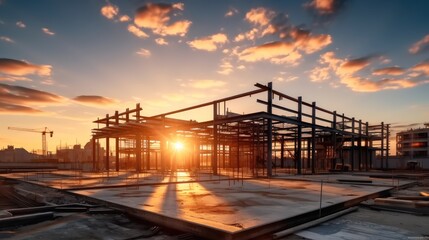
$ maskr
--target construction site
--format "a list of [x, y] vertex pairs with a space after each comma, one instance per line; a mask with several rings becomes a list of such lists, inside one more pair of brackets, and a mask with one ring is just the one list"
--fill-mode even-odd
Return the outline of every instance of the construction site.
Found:
[[[68, 235], [72, 239], [243, 239], [384, 239], [426, 239], [429, 235], [429, 224], [425, 215], [429, 214], [429, 173], [424, 170], [389, 169], [390, 125], [384, 122], [372, 123], [319, 106], [314, 101], [308, 102], [301, 97], [293, 97], [275, 89], [271, 82], [266, 85], [257, 83], [254, 90], [204, 103], [151, 116], [145, 116], [144, 107], [137, 103], [135, 107], [101, 116], [94, 120], [91, 143], [92, 155], [90, 170], [75, 169], [61, 170], [52, 166], [38, 169], [23, 169], [3, 168], [0, 176], [3, 204], [0, 220], [0, 238], [25, 239], [55, 239]], [[67, 232], [64, 223], [79, 229], [78, 233]], [[19, 198], [28, 200], [14, 205]], [[45, 134], [53, 134], [45, 128]]]

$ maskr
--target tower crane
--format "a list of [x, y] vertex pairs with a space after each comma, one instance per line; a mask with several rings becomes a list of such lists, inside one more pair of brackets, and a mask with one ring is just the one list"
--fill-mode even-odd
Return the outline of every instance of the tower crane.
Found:
[[32, 129], [16, 127], [8, 127], [9, 130], [24, 131], [28, 132], [32, 132], [41, 133], [42, 135], [42, 152], [43, 156], [47, 156], [47, 146], [46, 135], [49, 134], [51, 138], [53, 135], [53, 131], [49, 130], [46, 126], [45, 128], [41, 130], [37, 129]]

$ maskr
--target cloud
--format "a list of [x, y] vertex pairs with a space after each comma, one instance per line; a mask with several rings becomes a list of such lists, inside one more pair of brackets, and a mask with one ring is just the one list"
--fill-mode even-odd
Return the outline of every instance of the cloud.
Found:
[[130, 32], [136, 36], [140, 38], [145, 38], [149, 37], [146, 33], [141, 30], [134, 25], [133, 24], [129, 24], [127, 29], [128, 29], [129, 33]]
[[11, 82], [20, 81], [32, 81], [32, 80], [26, 77], [18, 76], [0, 76], [0, 81], [7, 81]]
[[313, 34], [311, 31], [292, 26], [289, 22], [288, 16], [282, 13], [275, 13], [274, 11], [262, 7], [252, 9], [246, 13], [245, 20], [253, 25], [251, 29], [245, 32], [239, 33], [234, 39], [235, 43], [245, 40], [249, 40], [254, 41], [259, 38], [269, 35], [276, 35], [282, 40], [267, 43], [257, 46], [247, 48], [237, 54], [240, 60], [249, 62], [264, 61], [269, 61], [275, 64], [286, 64], [298, 65], [303, 54], [311, 54], [323, 49], [332, 43], [332, 37], [327, 34]]
[[17, 76], [22, 76], [29, 75], [33, 74], [41, 76], [50, 76], [52, 67], [51, 65], [38, 65], [27, 62], [11, 59], [4, 58], [0, 58], [0, 73]]
[[195, 49], [209, 51], [213, 51], [217, 50], [218, 46], [218, 45], [226, 43], [228, 40], [226, 35], [222, 33], [218, 33], [213, 35], [193, 40], [193, 41], [188, 42], [188, 45]]
[[170, 16], [173, 11], [184, 11], [184, 4], [182, 3], [171, 4], [161, 3], [149, 3], [144, 6], [139, 8], [136, 12], [134, 22], [137, 26], [150, 29], [156, 34], [164, 36], [167, 35], [174, 35], [185, 36], [192, 22], [187, 20], [181, 20], [174, 22], [170, 24], [171, 16]]
[[227, 17], [231, 17], [235, 15], [239, 12], [238, 10], [234, 8], [230, 8], [225, 14], [224, 16]]
[[99, 106], [102, 105], [110, 105], [116, 103], [117, 101], [106, 97], [93, 95], [81, 95], [74, 98], [73, 99], [74, 101], [87, 105]]
[[33, 114], [42, 113], [42, 111], [35, 109], [30, 107], [12, 104], [7, 103], [3, 102], [0, 102], [0, 113], [3, 114], [18, 114], [16, 113]]
[[193, 88], [201, 89], [205, 89], [216, 88], [222, 87], [226, 85], [226, 82], [217, 80], [196, 80], [198, 81], [193, 81], [189, 86]]
[[131, 20], [129, 16], [128, 15], [124, 15], [120, 17], [119, 20], [121, 22], [127, 22]]
[[19, 86], [13, 85], [4, 84], [0, 83], [0, 102], [12, 104], [21, 104], [42, 103], [47, 103], [45, 104], [53, 103], [59, 103], [64, 101], [64, 98], [58, 95], [46, 92], [28, 88]]
[[[318, 82], [330, 79], [336, 76], [340, 83], [341, 83], [352, 90], [358, 92], [375, 92], [385, 90], [394, 90], [415, 87], [419, 85], [429, 83], [429, 81], [416, 78], [420, 75], [397, 78], [393, 78], [405, 74], [407, 70], [399, 67], [390, 67], [374, 70], [369, 77], [365, 76], [366, 73], [360, 71], [369, 66], [373, 61], [378, 59], [381, 63], [384, 59], [373, 55], [350, 60], [337, 58], [333, 52], [328, 52], [320, 56], [319, 65], [310, 73], [310, 77], [313, 82]], [[422, 65], [417, 65], [412, 68], [412, 70], [419, 69], [424, 71], [423, 62]], [[331, 86], [337, 86], [336, 82], [330, 82]], [[393, 76], [389, 78], [380, 78], [380, 76], [387, 76]], [[429, 71], [429, 62], [427, 68]]]
[[310, 31], [301, 29], [294, 28], [290, 33], [290, 35], [294, 40], [296, 47], [308, 54], [310, 54], [320, 50], [324, 48], [332, 43], [332, 39], [330, 35], [324, 34], [317, 35], [313, 35]]
[[21, 21], [17, 21], [19, 22], [16, 22], [16, 25], [21, 28], [25, 28], [26, 26], [26, 24]]
[[372, 74], [378, 76], [382, 75], [386, 75], [397, 76], [402, 75], [406, 72], [405, 71], [403, 68], [397, 67], [387, 67], [385, 68], [377, 69], [372, 72]]
[[140, 50], [136, 52], [137, 54], [142, 56], [145, 57], [149, 57], [151, 56], [151, 52], [149, 50], [142, 48]]
[[1, 40], [5, 42], [11, 43], [15, 43], [13, 42], [15, 41], [10, 38], [5, 36], [1, 36], [0, 39]]
[[221, 64], [220, 66], [220, 70], [216, 71], [220, 74], [225, 75], [229, 75], [232, 71], [233, 73], [233, 66], [229, 61], [224, 59]]
[[102, 15], [108, 19], [113, 19], [119, 12], [119, 8], [117, 6], [110, 4], [107, 5], [102, 7], [100, 11]]
[[336, 13], [343, 5], [345, 1], [343, 0], [312, 0], [312, 1], [304, 5], [306, 7], [314, 10], [317, 14], [322, 15], [331, 15]]
[[429, 60], [425, 60], [427, 61], [424, 61], [412, 67], [411, 70], [424, 73], [425, 75], [429, 76]]
[[407, 79], [383, 79], [379, 81], [373, 81], [369, 79], [356, 76], [348, 76], [341, 79], [341, 83], [345, 84], [348, 87], [357, 92], [376, 92], [381, 90], [410, 88], [416, 86], [420, 83], [418, 82]]
[[424, 51], [429, 50], [429, 34], [422, 39], [415, 43], [409, 48], [409, 52], [413, 54], [416, 54]]
[[370, 65], [373, 56], [370, 56], [366, 57], [349, 60], [346, 60], [340, 67], [337, 71], [339, 75], [345, 76], [346, 75], [350, 75], [355, 73], [365, 68]]
[[161, 45], [168, 45], [168, 42], [163, 38], [158, 38], [156, 39], [155, 40], [156, 44]]
[[298, 60], [303, 56], [296, 51], [295, 52], [295, 48], [294, 44], [286, 42], [270, 42], [272, 43], [267, 43], [259, 46], [251, 47], [243, 50], [242, 52], [238, 53], [238, 58], [243, 61], [250, 62], [255, 62], [265, 60], [269, 61], [276, 64], [284, 64], [282, 63], [296, 64]]
[[275, 12], [262, 7], [258, 7], [260, 8], [255, 8], [246, 13], [245, 18], [247, 21], [256, 25], [265, 26], [269, 24], [271, 20], [275, 15]]
[[42, 31], [46, 34], [52, 36], [56, 34], [47, 28], [42, 28]]

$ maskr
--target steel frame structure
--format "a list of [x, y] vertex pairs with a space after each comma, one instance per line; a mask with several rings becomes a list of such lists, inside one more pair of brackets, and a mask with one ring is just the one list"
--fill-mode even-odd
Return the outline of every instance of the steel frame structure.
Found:
[[[382, 124], [373, 125], [317, 106], [315, 101], [311, 103], [303, 101], [301, 97], [295, 98], [274, 90], [271, 83], [264, 85], [257, 83], [255, 90], [193, 106], [152, 116], [142, 116], [140, 103], [133, 109], [105, 116], [94, 121], [98, 127], [92, 130], [93, 146], [97, 146], [99, 140], [105, 139], [106, 156], [101, 160], [94, 147], [93, 152], [93, 170], [112, 171], [128, 170], [132, 169], [138, 172], [153, 170], [163, 172], [174, 171], [179, 168], [189, 171], [203, 171], [215, 174], [228, 174], [232, 176], [246, 175], [271, 177], [277, 170], [293, 168], [295, 174], [310, 173], [337, 169], [344, 170], [346, 165], [351, 171], [372, 169], [374, 161], [381, 161], [381, 166], [388, 166], [389, 136], [389, 124]], [[233, 114], [226, 109], [227, 103], [249, 97], [257, 96], [256, 104], [261, 104], [267, 110], [241, 114]], [[204, 121], [186, 120], [170, 117], [175, 115], [207, 107], [211, 109], [211, 119]], [[187, 142], [187, 153], [183, 154], [181, 164], [176, 161], [178, 156], [172, 149], [173, 143], [177, 138]], [[110, 139], [114, 139], [115, 160], [110, 158]]]

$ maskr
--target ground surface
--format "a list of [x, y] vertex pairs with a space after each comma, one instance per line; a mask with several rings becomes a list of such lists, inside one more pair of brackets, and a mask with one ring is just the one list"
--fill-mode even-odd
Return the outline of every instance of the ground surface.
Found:
[[[320, 180], [324, 181], [323, 186], [322, 205], [326, 206], [408, 183], [406, 179], [387, 179], [371, 178], [367, 176], [337, 175], [293, 176], [284, 176], [277, 180], [249, 179], [241, 181], [199, 176], [199, 182], [182, 182], [196, 180], [194, 177], [184, 175], [176, 176], [137, 176], [133, 175], [129, 178], [122, 176], [108, 177], [97, 175], [92, 176], [87, 174], [79, 179], [75, 175], [62, 172], [51, 174], [17, 174], [7, 176], [58, 188], [74, 188], [78, 186], [85, 189], [70, 191], [77, 194], [132, 207], [140, 210], [153, 212], [183, 220], [213, 227], [232, 232], [271, 222], [283, 218], [318, 208], [320, 196]], [[378, 239], [400, 239], [425, 236], [429, 235], [429, 223], [427, 216], [416, 216], [408, 214], [373, 210], [361, 206], [357, 211], [335, 219], [315, 227], [304, 230], [282, 239], [373, 239], [368, 236], [374, 236]], [[137, 236], [151, 234], [150, 228], [154, 224], [133, 220], [122, 214], [61, 213], [56, 215], [57, 219], [28, 226], [0, 231], [0, 238], [31, 239], [133, 239]], [[45, 201], [58, 204], [66, 202], [86, 202], [77, 195], [69, 195], [63, 191], [21, 183], [21, 187], [34, 191], [43, 196]], [[182, 233], [165, 229], [163, 233], [144, 239], [201, 239], [188, 237]], [[429, 191], [427, 182], [423, 177], [422, 185], [400, 190], [393, 194], [416, 196], [420, 191]], [[347, 179], [355, 181], [372, 179], [371, 186], [354, 183], [340, 184], [337, 179]], [[92, 188], [101, 186], [116, 186], [111, 188]], [[156, 185], [147, 184], [161, 182], [166, 184]], [[270, 239], [268, 235], [256, 239]], [[79, 231], [69, 231], [75, 228]]]

